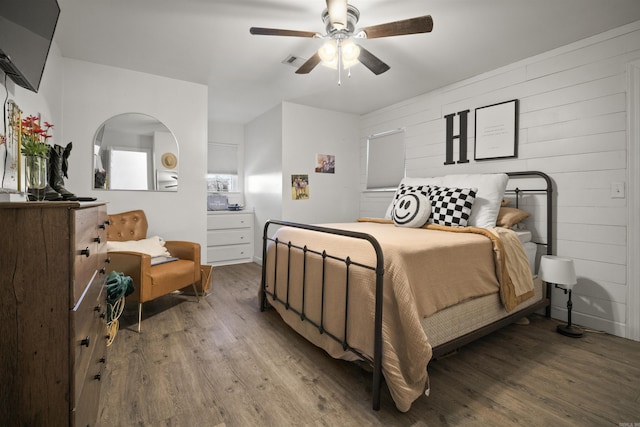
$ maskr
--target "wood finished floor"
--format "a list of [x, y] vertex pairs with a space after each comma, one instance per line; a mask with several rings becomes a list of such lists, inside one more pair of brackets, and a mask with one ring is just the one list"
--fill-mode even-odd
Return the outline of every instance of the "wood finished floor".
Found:
[[108, 353], [108, 368], [103, 382], [99, 426], [369, 426], [616, 426], [640, 422], [640, 343], [604, 334], [588, 332], [582, 339], [567, 338], [555, 332], [556, 321], [533, 315], [529, 325], [512, 325], [463, 348], [454, 355], [429, 363], [432, 396], [419, 398], [408, 413], [397, 412], [387, 389], [383, 384], [381, 411], [371, 410], [371, 375], [355, 364], [332, 359], [288, 328], [274, 311], [260, 312], [256, 301], [261, 271], [255, 263], [214, 268], [212, 293], [196, 304], [194, 297], [170, 295], [145, 304], [141, 335], [136, 332], [137, 311], [133, 304], [128, 305], [120, 320], [120, 330]]

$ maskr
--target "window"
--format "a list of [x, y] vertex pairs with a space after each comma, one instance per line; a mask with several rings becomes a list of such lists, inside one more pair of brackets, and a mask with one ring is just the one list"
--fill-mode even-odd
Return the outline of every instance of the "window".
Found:
[[232, 144], [212, 143], [208, 143], [208, 172], [207, 179], [209, 192], [238, 192], [238, 159], [237, 146]]
[[405, 174], [405, 153], [404, 130], [400, 129], [370, 136], [367, 143], [367, 169], [366, 190], [396, 189]]

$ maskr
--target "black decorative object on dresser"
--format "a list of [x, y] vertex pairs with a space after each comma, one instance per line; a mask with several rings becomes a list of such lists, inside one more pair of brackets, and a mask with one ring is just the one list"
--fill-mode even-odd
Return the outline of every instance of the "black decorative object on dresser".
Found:
[[104, 285], [108, 260], [106, 249], [107, 212], [105, 204], [70, 202], [0, 203], [0, 272], [0, 334], [2, 341], [0, 352], [0, 419], [3, 425], [94, 425], [97, 418], [100, 394], [100, 380], [106, 365], [106, 306]]

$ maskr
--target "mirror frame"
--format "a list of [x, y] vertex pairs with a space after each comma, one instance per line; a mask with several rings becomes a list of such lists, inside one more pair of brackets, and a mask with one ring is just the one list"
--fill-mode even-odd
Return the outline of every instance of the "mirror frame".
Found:
[[[93, 138], [93, 161], [92, 188], [96, 190], [115, 191], [141, 191], [174, 192], [178, 191], [179, 162], [179, 151], [178, 142], [172, 131], [163, 123], [155, 117], [142, 113], [129, 112], [110, 117], [99, 126]], [[137, 174], [116, 174], [117, 171], [137, 171]]]

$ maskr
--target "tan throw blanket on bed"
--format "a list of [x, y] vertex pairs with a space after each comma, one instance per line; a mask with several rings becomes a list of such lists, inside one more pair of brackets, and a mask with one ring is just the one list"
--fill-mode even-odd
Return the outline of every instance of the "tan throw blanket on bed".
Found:
[[[409, 411], [412, 403], [424, 392], [427, 381], [426, 367], [431, 357], [431, 347], [419, 321], [440, 310], [468, 299], [497, 292], [504, 287], [508, 269], [503, 256], [509, 252], [498, 235], [486, 230], [470, 228], [458, 229], [427, 226], [427, 230], [397, 227], [387, 224], [385, 220], [362, 220], [357, 223], [341, 224], [327, 224], [323, 226], [367, 233], [375, 237], [383, 248], [384, 257], [383, 342], [383, 373], [397, 408], [401, 411]], [[323, 268], [318, 256], [311, 256], [303, 268], [299, 251], [293, 251], [291, 264], [287, 260], [288, 247], [279, 244], [276, 292], [279, 298], [288, 299], [290, 306], [299, 311], [304, 310], [306, 318], [323, 325], [327, 332], [342, 338], [344, 319], [344, 266], [328, 258]], [[373, 353], [373, 334], [375, 290], [375, 277], [371, 271], [351, 266], [349, 277], [349, 317], [347, 333], [349, 344], [370, 358]], [[340, 257], [349, 257], [352, 262], [375, 265], [375, 253], [366, 241], [284, 227], [277, 231], [278, 240]], [[336, 358], [355, 359], [354, 354], [345, 351], [339, 343], [322, 334], [310, 323], [300, 321], [300, 316], [282, 305], [273, 303], [282, 318], [295, 330]], [[267, 257], [267, 288], [274, 293], [273, 276], [274, 261], [272, 244]], [[512, 300], [510, 295], [520, 293], [513, 284], [519, 281], [512, 277], [508, 285], [514, 290], [500, 293]], [[323, 275], [328, 286], [322, 295], [319, 284]], [[304, 270], [306, 285], [304, 298], [300, 289]], [[317, 302], [324, 298], [324, 312], [320, 312]], [[287, 276], [292, 282], [289, 290], [286, 285]]]

